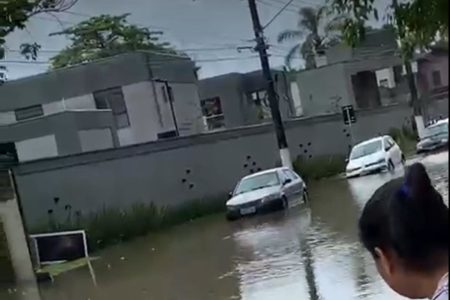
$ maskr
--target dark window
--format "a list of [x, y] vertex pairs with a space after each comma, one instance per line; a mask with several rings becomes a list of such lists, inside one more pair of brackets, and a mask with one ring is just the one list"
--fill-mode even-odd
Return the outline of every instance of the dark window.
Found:
[[225, 120], [221, 104], [221, 101], [219, 97], [215, 97], [213, 98], [205, 99], [201, 101], [202, 112], [207, 124], [208, 130], [213, 130], [223, 128], [225, 127]]
[[41, 116], [44, 114], [43, 111], [42, 105], [34, 105], [36, 106], [32, 106], [15, 110], [15, 116], [17, 121], [20, 121], [29, 119]]
[[111, 109], [116, 123], [117, 128], [122, 128], [130, 126], [129, 116], [128, 115], [126, 105], [123, 94], [122, 89], [119, 87], [96, 92], [94, 94], [95, 103], [97, 109]]
[[167, 132], [159, 133], [157, 136], [158, 139], [164, 139], [177, 137], [177, 132], [175, 131], [169, 131]]
[[441, 76], [440, 71], [433, 71], [432, 74], [433, 85], [436, 87], [438, 87], [442, 85]]
[[15, 145], [15, 143], [11, 142], [9, 143], [0, 143], [0, 168], [6, 166], [13, 165], [11, 164], [16, 164], [18, 161], [17, 153]]

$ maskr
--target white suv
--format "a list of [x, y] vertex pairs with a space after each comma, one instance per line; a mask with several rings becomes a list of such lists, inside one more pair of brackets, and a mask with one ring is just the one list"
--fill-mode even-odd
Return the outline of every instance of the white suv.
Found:
[[393, 170], [397, 167], [395, 166], [404, 164], [405, 158], [400, 148], [394, 140], [389, 136], [382, 136], [365, 141], [354, 146], [351, 152], [346, 169], [346, 174], [347, 178], [369, 174], [386, 170]]

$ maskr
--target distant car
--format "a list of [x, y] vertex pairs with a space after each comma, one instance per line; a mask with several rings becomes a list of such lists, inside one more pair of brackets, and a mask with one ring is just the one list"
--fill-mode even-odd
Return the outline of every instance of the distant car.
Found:
[[425, 137], [418, 142], [416, 146], [416, 152], [421, 153], [436, 150], [442, 148], [448, 147], [448, 117], [447, 119], [441, 120], [434, 124], [426, 128], [426, 133]]
[[308, 201], [307, 187], [301, 177], [293, 171], [288, 168], [275, 168], [250, 175], [242, 178], [230, 195], [230, 199], [226, 202], [227, 211], [226, 215], [228, 220], [234, 220], [244, 216], [284, 209], [290, 207], [290, 204], [304, 202]]
[[346, 169], [346, 174], [347, 178], [365, 175], [388, 170], [394, 170], [397, 165], [404, 164], [405, 158], [400, 148], [394, 140], [389, 136], [382, 136], [365, 141], [354, 146], [349, 157]]

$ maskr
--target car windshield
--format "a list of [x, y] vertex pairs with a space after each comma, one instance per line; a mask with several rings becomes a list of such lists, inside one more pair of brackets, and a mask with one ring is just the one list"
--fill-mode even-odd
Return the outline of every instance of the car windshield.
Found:
[[356, 146], [352, 151], [350, 158], [351, 159], [355, 159], [369, 155], [375, 153], [380, 150], [381, 150], [382, 146], [381, 139], [377, 141], [372, 142], [365, 144]]
[[239, 184], [235, 191], [234, 195], [240, 194], [259, 189], [267, 187], [279, 185], [280, 181], [277, 173], [276, 172], [273, 172], [269, 173], [258, 175], [243, 179]]
[[427, 135], [425, 136], [429, 137], [434, 136], [440, 134], [448, 133], [448, 125], [447, 123], [443, 123], [438, 125], [437, 125], [427, 128]]

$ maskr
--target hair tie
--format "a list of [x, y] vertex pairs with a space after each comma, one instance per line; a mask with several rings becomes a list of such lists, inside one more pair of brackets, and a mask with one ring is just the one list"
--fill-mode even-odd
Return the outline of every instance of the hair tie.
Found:
[[409, 197], [410, 195], [410, 190], [406, 183], [403, 183], [398, 192], [398, 195], [405, 197]]

